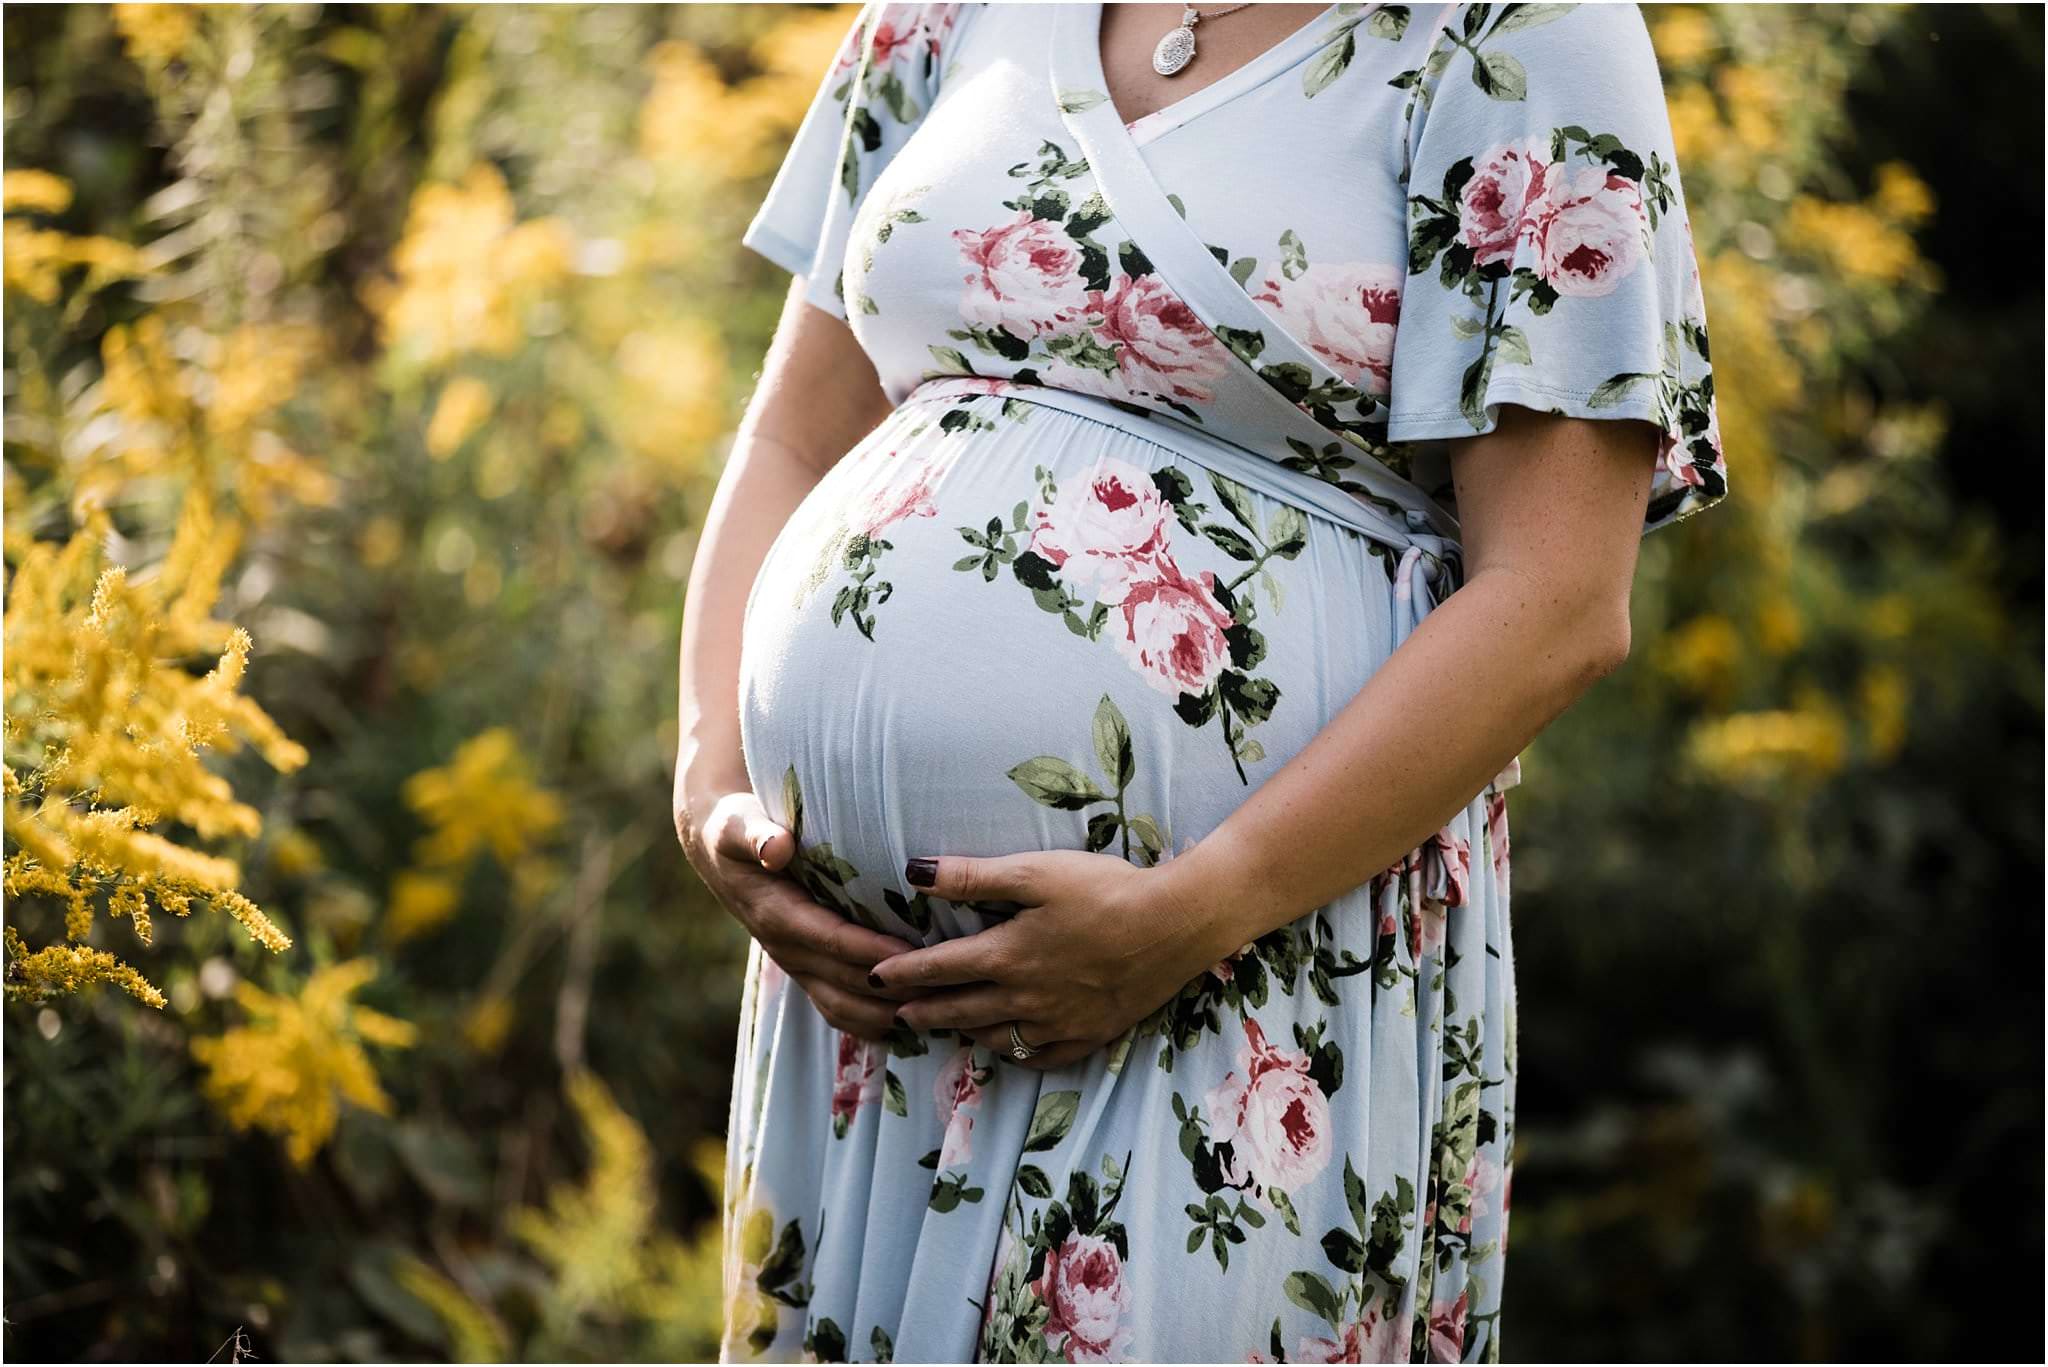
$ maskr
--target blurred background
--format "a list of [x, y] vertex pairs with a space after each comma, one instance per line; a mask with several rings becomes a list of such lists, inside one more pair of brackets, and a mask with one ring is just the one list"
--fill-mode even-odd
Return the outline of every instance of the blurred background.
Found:
[[[745, 937], [693, 880], [669, 826], [677, 638], [695, 536], [787, 283], [736, 242], [855, 10], [811, 5], [74, 5], [10, 8], [5, 29], [5, 1352], [15, 1359], [693, 1359], [716, 1351], [719, 1173]], [[1506, 1354], [1526, 1360], [2025, 1359], [2040, 1352], [2041, 1171], [2042, 11], [2035, 6], [1649, 6], [1703, 268], [1732, 495], [1725, 508], [1645, 541], [1633, 657], [1536, 742], [1512, 804], [1522, 1065]]]

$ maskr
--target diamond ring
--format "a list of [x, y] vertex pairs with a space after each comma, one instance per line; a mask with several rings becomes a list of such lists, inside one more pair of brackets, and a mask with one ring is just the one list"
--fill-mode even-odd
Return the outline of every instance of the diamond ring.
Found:
[[1032, 1058], [1039, 1050], [1025, 1043], [1020, 1034], [1017, 1023], [1013, 1021], [1009, 1027], [1010, 1052], [1013, 1058], [1021, 1062]]

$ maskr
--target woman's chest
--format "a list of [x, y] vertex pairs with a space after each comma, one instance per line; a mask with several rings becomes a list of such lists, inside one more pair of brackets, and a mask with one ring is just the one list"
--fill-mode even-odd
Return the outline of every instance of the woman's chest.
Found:
[[1360, 389], [1349, 415], [1372, 417], [1371, 395], [1385, 394], [1406, 256], [1404, 160], [1408, 90], [1399, 82], [1405, 59], [1421, 50], [1380, 16], [1392, 7], [1332, 7], [1334, 21], [1310, 25], [1275, 51], [1126, 126], [1109, 103], [1083, 6], [988, 6], [964, 26], [929, 115], [877, 177], [851, 227], [844, 279], [850, 321], [891, 391], [901, 396], [924, 375], [964, 373], [1018, 377], [1199, 415], [1254, 376], [1232, 365], [1233, 336], [1204, 322], [1219, 310], [1189, 307], [1198, 295], [1223, 296], [1241, 334], [1265, 325], [1303, 349], [1332, 381]]

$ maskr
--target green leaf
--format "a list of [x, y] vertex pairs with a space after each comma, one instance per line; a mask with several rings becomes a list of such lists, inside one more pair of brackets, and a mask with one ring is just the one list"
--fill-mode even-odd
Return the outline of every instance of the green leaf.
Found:
[[1037, 803], [1062, 810], [1078, 810], [1094, 802], [1110, 800], [1109, 795], [1101, 792], [1087, 776], [1065, 760], [1052, 756], [1039, 756], [1020, 763], [1007, 771], [1007, 776]]
[[1498, 335], [1497, 356], [1514, 365], [1528, 366], [1533, 364], [1533, 357], [1526, 335], [1522, 330], [1511, 325], [1502, 325]]
[[1241, 535], [1219, 524], [1205, 524], [1201, 530], [1209, 539], [1234, 560], [1251, 561], [1257, 559], [1258, 552], [1251, 542]]
[[[1248, 530], [1256, 532], [1257, 526], [1253, 513], [1251, 496], [1246, 487], [1211, 470], [1209, 477], [1211, 484], [1224, 506], [1238, 522]], [[1292, 236], [1291, 230], [1282, 239], [1284, 247], [1287, 238]]]
[[1105, 693], [1098, 704], [1093, 721], [1093, 737], [1096, 753], [1105, 774], [1109, 776], [1120, 791], [1132, 781], [1135, 770], [1132, 740], [1127, 724], [1109, 695]]
[[1405, 34], [1410, 18], [1410, 7], [1403, 5], [1380, 5], [1365, 21], [1365, 29], [1371, 37], [1389, 41], [1399, 41]]
[[1489, 33], [1488, 38], [1504, 33], [1532, 28], [1556, 19], [1574, 8], [1572, 4], [1549, 3], [1531, 3], [1527, 4], [1510, 4], [1504, 7], [1502, 16]]
[[1327, 1280], [1315, 1272], [1298, 1271], [1289, 1275], [1283, 1284], [1283, 1291], [1291, 1301], [1335, 1326], [1341, 1314], [1341, 1303], [1336, 1293]]
[[1341, 40], [1324, 46], [1309, 64], [1304, 74], [1303, 94], [1311, 99], [1333, 83], [1348, 67], [1355, 52], [1355, 35], [1348, 29]]
[[1282, 503], [1277, 506], [1269, 520], [1267, 537], [1269, 544], [1276, 548], [1276, 552], [1290, 558], [1293, 553], [1277, 549], [1299, 540], [1305, 544], [1307, 527], [1306, 514], [1293, 504]]
[[1480, 335], [1485, 329], [1485, 319], [1467, 317], [1463, 315], [1454, 315], [1448, 320], [1454, 335], [1462, 339], [1467, 339]]
[[1038, 1100], [1023, 1148], [1025, 1152], [1041, 1152], [1054, 1148], [1069, 1133], [1077, 1115], [1080, 1096], [1079, 1090], [1065, 1090], [1045, 1094]]
[[1045, 1171], [1035, 1165], [1026, 1164], [1018, 1170], [1017, 1179], [1019, 1187], [1029, 1195], [1039, 1199], [1050, 1198], [1053, 1188]]
[[1491, 98], [1505, 102], [1517, 102], [1525, 99], [1527, 91], [1527, 76], [1521, 64], [1513, 57], [1503, 52], [1484, 53], [1472, 66], [1474, 83]]
[[1587, 404], [1589, 408], [1610, 407], [1622, 401], [1633, 387], [1641, 381], [1656, 378], [1648, 373], [1619, 373], [1597, 386], [1588, 397]]
[[1105, 102], [1108, 98], [1105, 93], [1089, 89], [1060, 90], [1058, 97], [1059, 106], [1063, 112], [1072, 113], [1083, 112]]
[[907, 1117], [908, 1113], [907, 1092], [900, 1078], [891, 1070], [885, 1070], [885, 1109], [900, 1117]]

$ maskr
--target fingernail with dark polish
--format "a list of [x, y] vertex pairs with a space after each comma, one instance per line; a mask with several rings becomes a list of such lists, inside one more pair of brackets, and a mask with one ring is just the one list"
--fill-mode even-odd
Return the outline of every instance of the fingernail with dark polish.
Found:
[[876, 988], [884, 988], [886, 985], [876, 972], [868, 972], [867, 978], [870, 985]]
[[913, 885], [921, 887], [930, 887], [935, 883], [937, 863], [936, 859], [927, 857], [913, 857], [908, 860], [905, 870], [906, 879]]

